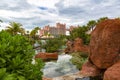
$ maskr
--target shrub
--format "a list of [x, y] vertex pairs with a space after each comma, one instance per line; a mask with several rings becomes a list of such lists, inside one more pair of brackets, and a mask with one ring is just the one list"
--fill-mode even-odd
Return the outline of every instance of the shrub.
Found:
[[77, 65], [75, 66], [79, 69], [81, 69], [83, 64], [84, 63], [87, 61], [87, 57], [86, 53], [80, 52], [74, 52], [76, 53], [72, 53], [72, 57], [71, 62], [75, 65]]
[[14, 36], [8, 33], [9, 32], [1, 31], [0, 34], [0, 80], [41, 80], [42, 76], [42, 72], [40, 71], [43, 66], [43, 62], [39, 59], [35, 61], [37, 62], [33, 65], [34, 64], [31, 64], [33, 56], [34, 56], [34, 52], [35, 52], [33, 49], [32, 44], [31, 46], [27, 38], [23, 36], [19, 35], [14, 35]]

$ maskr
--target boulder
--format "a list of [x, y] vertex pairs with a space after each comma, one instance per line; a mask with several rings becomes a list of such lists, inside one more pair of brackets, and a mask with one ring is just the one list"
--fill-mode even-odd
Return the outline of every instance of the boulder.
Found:
[[80, 75], [81, 73], [84, 77], [93, 76], [98, 76], [100, 74], [101, 70], [99, 69], [94, 65], [90, 62], [89, 61], [85, 63], [84, 63], [80, 72]]
[[66, 44], [67, 47], [64, 52], [66, 53], [79, 52], [83, 52], [88, 53], [89, 47], [88, 46], [83, 44], [83, 40], [81, 38], [77, 38], [73, 41], [68, 41]]
[[90, 46], [89, 44], [90, 50], [90, 55], [89, 57], [92, 63], [96, 66], [101, 69], [106, 69], [111, 66], [117, 61], [119, 60], [120, 48], [120, 19], [109, 19], [107, 20], [102, 21], [98, 24], [97, 24], [96, 28], [94, 30], [91, 35]]
[[58, 58], [58, 54], [56, 53], [43, 53], [41, 52], [37, 54], [36, 53], [35, 58], [40, 58], [45, 61], [48, 60], [57, 60]]
[[74, 41], [73, 47], [73, 51], [76, 52], [88, 52], [88, 48], [89, 50], [88, 46], [83, 44], [83, 40], [80, 38], [76, 38]]
[[104, 74], [104, 79], [102, 80], [120, 80], [120, 61], [118, 62], [106, 70]]

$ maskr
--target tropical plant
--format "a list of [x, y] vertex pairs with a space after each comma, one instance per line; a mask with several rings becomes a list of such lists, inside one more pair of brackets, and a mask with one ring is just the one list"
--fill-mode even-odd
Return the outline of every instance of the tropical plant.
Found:
[[72, 57], [71, 62], [75, 65], [77, 65], [75, 66], [79, 69], [81, 69], [83, 64], [84, 63], [87, 61], [87, 57], [88, 57], [87, 53], [81, 52], [74, 52], [76, 53], [72, 53]]
[[105, 20], [110, 19], [107, 17], [103, 17], [99, 19], [98, 18], [97, 23], [98, 23]]
[[36, 33], [39, 32], [37, 31], [41, 29], [39, 27], [35, 27], [30, 33], [30, 35], [33, 39], [37, 39], [38, 37], [37, 35], [36, 37]]
[[88, 26], [89, 30], [93, 30], [95, 27], [97, 23], [95, 20], [90, 20], [87, 24], [87, 28]]
[[8, 27], [7, 25], [7, 27], [6, 31], [7, 31], [12, 34], [15, 35], [19, 33], [24, 34], [25, 32], [24, 28], [22, 28], [22, 24], [15, 22], [10, 22]]
[[88, 44], [90, 40], [90, 35], [85, 33], [88, 31], [88, 27], [86, 26], [81, 26], [83, 27], [78, 27], [73, 29], [70, 33], [70, 35], [69, 39], [75, 40], [73, 39], [78, 38], [79, 38], [83, 39], [84, 43], [84, 44]]
[[55, 52], [59, 51], [60, 48], [65, 45], [65, 43], [66, 39], [64, 38], [67, 38], [62, 35], [57, 38], [51, 38], [47, 40], [46, 40], [45, 44], [41, 45], [42, 48], [46, 49], [46, 52]]
[[26, 36], [18, 35], [14, 35], [14, 36], [9, 33], [5, 31], [1, 31], [0, 34], [0, 80], [42, 80], [42, 72], [41, 70], [44, 64], [43, 63], [40, 59], [37, 59], [35, 63], [36, 64], [31, 64], [33, 56], [35, 55], [35, 51], [33, 49], [32, 45], [29, 43], [28, 38], [24, 37]]

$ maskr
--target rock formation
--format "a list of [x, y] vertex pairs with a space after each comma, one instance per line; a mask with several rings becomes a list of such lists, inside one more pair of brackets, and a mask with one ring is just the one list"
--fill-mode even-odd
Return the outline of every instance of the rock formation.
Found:
[[83, 40], [80, 38], [76, 38], [74, 41], [73, 47], [73, 51], [76, 52], [88, 52], [88, 46], [83, 44]]
[[120, 61], [118, 62], [106, 70], [104, 74], [104, 80], [120, 80]]
[[[103, 21], [98, 24], [97, 25], [93, 32], [92, 31], [91, 38], [89, 47], [89, 61], [91, 64], [95, 65], [90, 67], [94, 67], [93, 68], [92, 73], [95, 73], [97, 68], [98, 69], [102, 71], [100, 72], [105, 71], [105, 74], [103, 74], [104, 76], [103, 80], [120, 80], [120, 19], [108, 19]], [[83, 65], [82, 70], [84, 72], [86, 71], [90, 69], [89, 68], [88, 65]], [[95, 76], [95, 74], [93, 74], [88, 75], [91, 76]], [[97, 76], [99, 74], [97, 73], [96, 73]], [[96, 70], [95, 68], [95, 67], [96, 65]], [[84, 63], [87, 64], [89, 63]], [[87, 73], [89, 72], [85, 72]], [[84, 73], [82, 73], [84, 74], [86, 73]]]
[[109, 19], [111, 20], [106, 20], [98, 24], [95, 29], [92, 33], [90, 43], [90, 57], [89, 57], [90, 59], [93, 63], [94, 64], [99, 68], [101, 69], [105, 69], [111, 66], [116, 62], [119, 57], [120, 51], [120, 20], [118, 19]]
[[35, 58], [40, 58], [44, 61], [51, 60], [57, 60], [58, 58], [58, 54], [56, 53], [43, 53], [42, 52], [38, 53], [36, 56], [35, 54]]
[[66, 44], [67, 47], [64, 52], [66, 53], [77, 52], [88, 52], [88, 46], [83, 44], [83, 40], [81, 38], [77, 38], [73, 41], [68, 41]]

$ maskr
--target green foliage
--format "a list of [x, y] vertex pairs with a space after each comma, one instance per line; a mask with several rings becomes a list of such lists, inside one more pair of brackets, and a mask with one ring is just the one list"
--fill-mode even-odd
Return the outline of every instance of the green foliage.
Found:
[[77, 53], [72, 53], [72, 57], [71, 62], [75, 65], [76, 65], [77, 68], [80, 69], [82, 68], [83, 62], [84, 64], [87, 60], [87, 55], [88, 57], [87, 53], [79, 52], [75, 52]]
[[31, 46], [27, 38], [21, 35], [14, 35], [14, 36], [8, 33], [8, 32], [3, 31], [1, 32], [0, 33], [0, 80], [41, 80], [42, 72], [40, 70], [43, 66], [44, 65], [42, 61], [40, 59], [35, 61], [37, 62], [33, 65], [32, 63], [31, 65], [32, 59], [33, 57], [35, 53], [34, 54], [35, 50], [34, 52], [32, 45]]
[[15, 35], [19, 33], [24, 34], [25, 34], [25, 32], [24, 28], [20, 27], [22, 26], [22, 24], [15, 22], [10, 22], [8, 27], [7, 25], [7, 27], [6, 31], [7, 31], [13, 35]]
[[46, 40], [45, 44], [41, 46], [42, 48], [46, 49], [46, 52], [57, 52], [64, 44], [65, 46], [65, 40], [66, 42], [65, 36], [62, 35], [57, 38], [53, 38]]
[[74, 40], [74, 39], [79, 37], [79, 38], [83, 39], [84, 43], [84, 44], [88, 44], [90, 40], [90, 35], [85, 33], [88, 31], [88, 27], [84, 26], [82, 27], [74, 28], [70, 33], [70, 37], [69, 38], [73, 40]]

